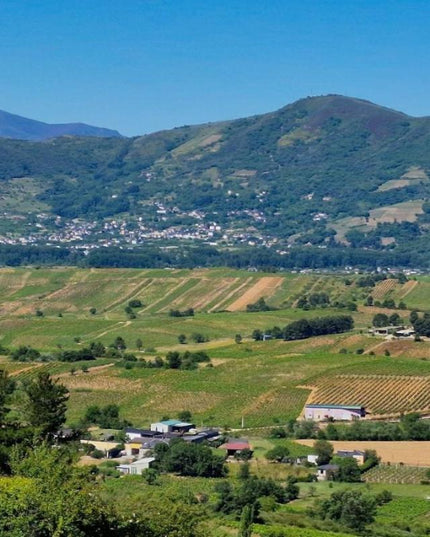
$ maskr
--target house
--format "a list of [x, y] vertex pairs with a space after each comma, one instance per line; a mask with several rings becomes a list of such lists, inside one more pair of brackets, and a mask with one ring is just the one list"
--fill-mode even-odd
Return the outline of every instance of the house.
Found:
[[250, 446], [247, 440], [241, 439], [243, 440], [233, 440], [223, 444], [218, 448], [226, 450], [226, 457], [236, 456], [234, 455], [239, 454], [244, 450], [248, 450], [253, 451]]
[[364, 418], [366, 414], [364, 406], [346, 405], [334, 405], [326, 404], [328, 405], [316, 404], [307, 404], [305, 407], [305, 420], [321, 421], [332, 420], [347, 421], [351, 421]]
[[412, 338], [415, 334], [416, 333], [414, 329], [413, 328], [409, 328], [407, 329], [400, 329], [395, 331], [394, 333], [394, 337], [401, 338]]
[[154, 463], [155, 459], [154, 457], [144, 457], [133, 462], [129, 464], [122, 464], [117, 466], [117, 468], [122, 474], [127, 475], [140, 475]]
[[332, 480], [334, 476], [339, 470], [339, 466], [335, 464], [326, 464], [318, 467], [317, 474], [317, 480], [319, 481], [323, 481]]
[[169, 433], [174, 432], [183, 433], [187, 432], [192, 429], [195, 428], [195, 424], [188, 423], [173, 419], [169, 419], [151, 424], [151, 431], [163, 433]]
[[137, 437], [124, 444], [124, 448], [125, 454], [129, 457], [134, 457], [136, 456], [140, 458], [144, 457], [147, 453], [155, 448], [157, 444], [162, 443], [169, 445], [170, 439], [163, 438], [159, 437], [153, 438], [143, 438]]
[[364, 451], [354, 450], [351, 451], [347, 450], [339, 450], [336, 452], [336, 456], [344, 458], [344, 457], [348, 457], [352, 458], [356, 460], [358, 464], [362, 465], [365, 461], [365, 453]]
[[399, 330], [403, 330], [405, 327], [402, 325], [397, 325], [399, 326], [395, 326], [375, 327], [370, 329], [369, 332], [370, 333], [374, 335], [384, 335], [386, 336], [394, 333]]

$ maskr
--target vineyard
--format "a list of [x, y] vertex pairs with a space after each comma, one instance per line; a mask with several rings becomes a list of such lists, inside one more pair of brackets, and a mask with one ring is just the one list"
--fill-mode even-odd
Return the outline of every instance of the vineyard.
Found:
[[428, 470], [427, 468], [421, 467], [407, 466], [399, 464], [395, 464], [389, 465], [385, 464], [381, 464], [366, 472], [363, 476], [363, 480], [368, 483], [413, 484], [418, 484], [427, 479], [426, 475]]
[[410, 411], [424, 412], [430, 410], [430, 376], [419, 377], [411, 376], [369, 375], [339, 375], [334, 377], [322, 378], [314, 385], [307, 404], [358, 405], [366, 406], [366, 412], [372, 415], [394, 415]]
[[388, 293], [392, 291], [398, 287], [398, 280], [394, 279], [387, 279], [378, 282], [375, 287], [372, 293], [373, 298], [379, 300], [383, 299]]

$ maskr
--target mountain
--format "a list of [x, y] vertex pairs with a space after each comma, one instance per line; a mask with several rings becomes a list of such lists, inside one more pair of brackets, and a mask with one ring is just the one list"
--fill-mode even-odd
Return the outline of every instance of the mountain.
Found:
[[110, 137], [119, 137], [121, 136], [117, 131], [88, 125], [81, 123], [57, 124], [49, 124], [35, 120], [29, 119], [0, 110], [0, 137], [15, 139], [26, 140], [40, 141], [51, 138], [68, 135], [79, 136]]
[[[430, 262], [429, 246], [430, 204], [430, 117], [416, 118], [360, 99], [334, 95], [304, 98], [274, 112], [236, 120], [182, 127], [133, 138], [62, 137], [41, 143], [0, 139], [0, 211], [8, 214], [9, 221], [0, 225], [0, 232], [11, 242], [24, 239], [30, 243], [63, 241], [82, 246], [125, 244], [135, 247], [147, 243], [170, 245], [205, 241], [218, 247], [265, 246], [285, 254], [292, 247], [342, 250], [346, 247], [375, 252], [417, 252]], [[48, 215], [31, 231], [18, 217], [29, 212]]]

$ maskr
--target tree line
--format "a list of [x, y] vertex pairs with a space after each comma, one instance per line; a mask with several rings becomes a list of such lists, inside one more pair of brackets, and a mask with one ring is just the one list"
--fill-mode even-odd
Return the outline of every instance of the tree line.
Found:
[[252, 338], [257, 341], [270, 337], [276, 339], [283, 339], [287, 341], [291, 340], [304, 339], [315, 336], [345, 332], [353, 329], [354, 325], [353, 317], [347, 315], [332, 316], [320, 317], [310, 319], [300, 319], [289, 324], [282, 328], [276, 326], [267, 330], [263, 331], [259, 329], [255, 329], [252, 333]]

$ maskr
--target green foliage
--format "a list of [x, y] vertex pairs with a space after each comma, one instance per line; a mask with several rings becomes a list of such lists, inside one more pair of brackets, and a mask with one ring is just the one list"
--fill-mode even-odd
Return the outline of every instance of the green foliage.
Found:
[[246, 307], [246, 311], [251, 312], [257, 312], [268, 311], [272, 310], [272, 308], [266, 304], [264, 297], [260, 297], [256, 302], [252, 304], [248, 304]]
[[266, 452], [265, 457], [270, 461], [282, 462], [282, 461], [288, 457], [289, 453], [289, 451], [287, 447], [280, 445], [278, 445]]
[[167, 472], [173, 472], [183, 476], [220, 477], [226, 475], [227, 470], [224, 464], [224, 457], [214, 454], [210, 448], [201, 444], [187, 443], [181, 439], [176, 439], [170, 443], [168, 449], [161, 451], [157, 448], [156, 455], [157, 463], [159, 468]]
[[316, 440], [313, 446], [314, 452], [318, 455], [317, 461], [317, 465], [321, 465], [329, 463], [332, 457], [333, 453], [333, 447], [331, 443], [325, 440], [321, 439], [322, 440]]
[[99, 407], [98, 405], [92, 405], [87, 408], [84, 418], [84, 423], [88, 425], [98, 425], [102, 428], [109, 429], [121, 429], [130, 424], [126, 420], [122, 420], [119, 415], [119, 406], [116, 404], [109, 404], [103, 407]]
[[323, 519], [327, 519], [332, 520], [360, 533], [364, 531], [368, 525], [374, 521], [376, 510], [376, 501], [372, 496], [366, 495], [358, 490], [347, 490], [337, 491], [332, 494], [329, 499], [324, 500], [319, 504], [317, 513]]
[[35, 430], [36, 434], [42, 438], [52, 437], [60, 428], [64, 424], [66, 417], [66, 405], [68, 398], [68, 391], [66, 387], [51, 379], [49, 373], [40, 372], [35, 379], [25, 384], [24, 389], [26, 400], [24, 410], [27, 421]]

